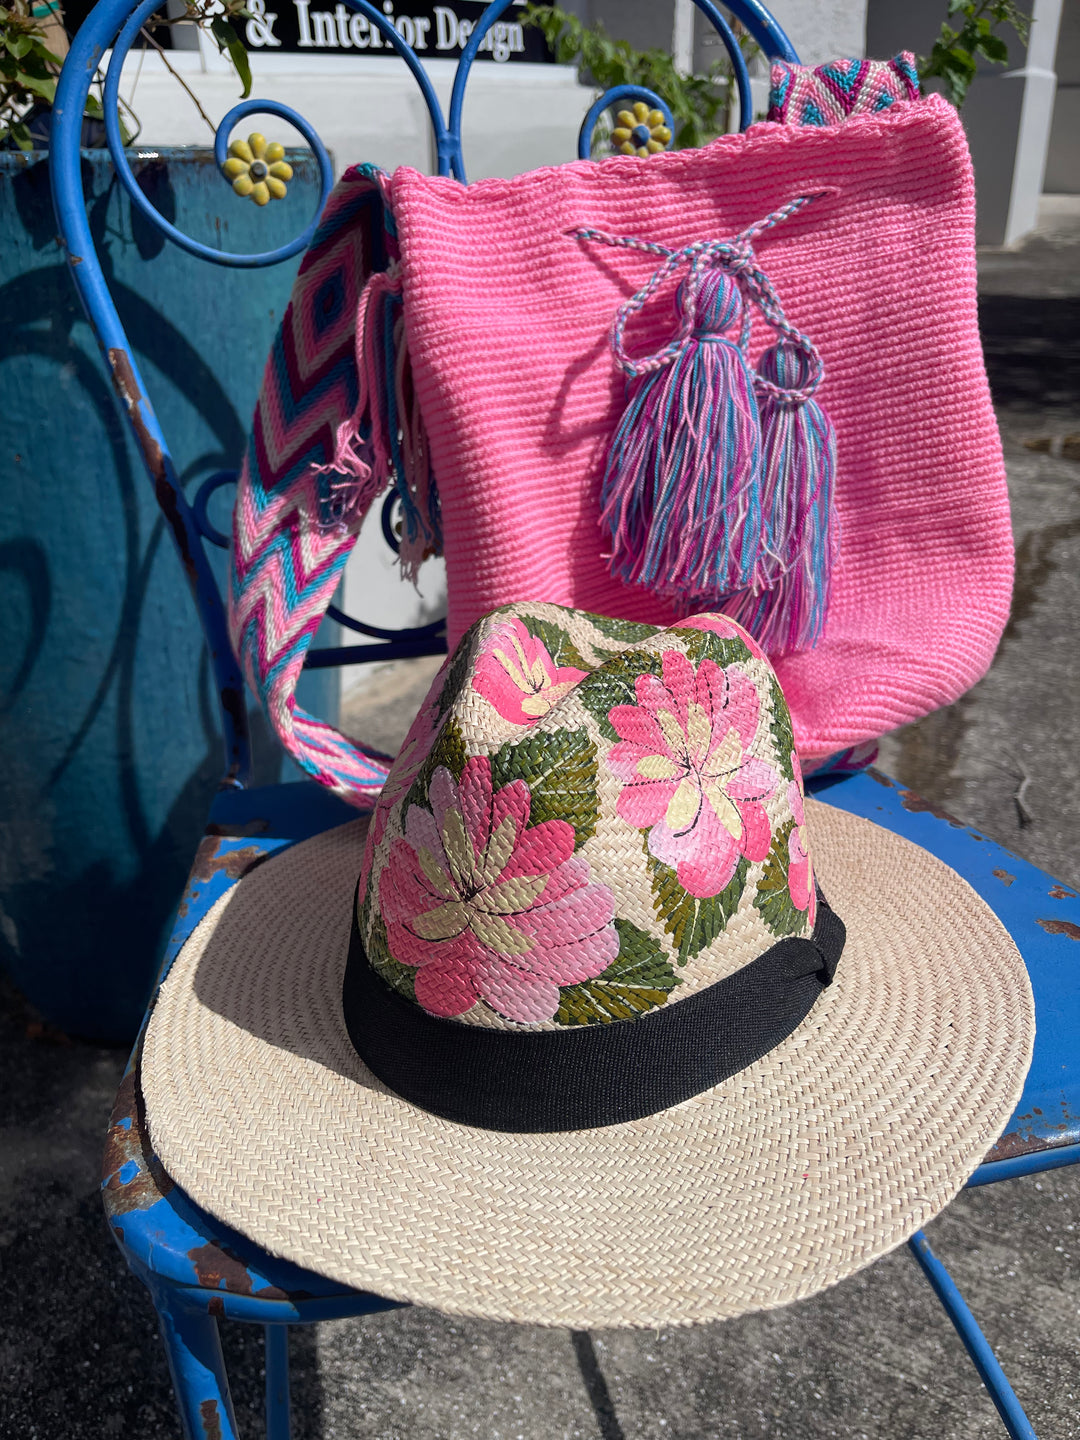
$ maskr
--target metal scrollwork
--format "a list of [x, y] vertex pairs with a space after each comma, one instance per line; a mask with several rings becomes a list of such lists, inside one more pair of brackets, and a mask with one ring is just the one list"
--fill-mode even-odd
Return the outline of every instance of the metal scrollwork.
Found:
[[[110, 369], [115, 386], [188, 573], [206, 633], [216, 685], [221, 695], [241, 696], [244, 683], [229, 643], [223, 600], [203, 542], [224, 546], [228, 539], [209, 519], [206, 508], [212, 496], [235, 476], [221, 471], [205, 480], [189, 505], [96, 253], [83, 194], [79, 144], [87, 99], [103, 57], [111, 50], [102, 98], [107, 142], [120, 181], [135, 208], [170, 240], [192, 255], [231, 268], [256, 268], [280, 263], [307, 248], [334, 181], [330, 159], [316, 131], [303, 116], [281, 102], [249, 99], [232, 108], [216, 130], [214, 152], [219, 169], [225, 165], [234, 128], [250, 114], [277, 116], [294, 127], [312, 149], [320, 171], [320, 196], [306, 229], [278, 249], [254, 254], [234, 254], [206, 245], [183, 233], [154, 208], [133, 175], [120, 126], [120, 82], [124, 63], [143, 25], [162, 4], [160, 0], [100, 0], [76, 33], [58, 84], [53, 109], [49, 165], [55, 208], [72, 276]], [[438, 174], [466, 181], [461, 139], [465, 88], [479, 50], [499, 44], [499, 31], [491, 32], [516, 0], [492, 0], [476, 23], [457, 64], [447, 121], [425, 68], [392, 19], [368, 0], [344, 0], [360, 33], [376, 32], [403, 62], [423, 95], [434, 139]], [[316, 666], [445, 651], [444, 620], [393, 632], [348, 619], [335, 609], [331, 618], [379, 643], [309, 652], [308, 665]], [[662, 128], [647, 111], [649, 136], [631, 148], [648, 152], [674, 124], [664, 99], [646, 90], [618, 86], [591, 106], [581, 133], [580, 152], [585, 157], [601, 112], [622, 100], [641, 103], [662, 114]], [[797, 54], [760, 0], [727, 0], [727, 6], [768, 56], [797, 62]], [[251, 758], [244, 707], [237, 703], [222, 710], [228, 784], [246, 784]], [[693, 0], [721, 37], [732, 61], [743, 129], [752, 117], [748, 70], [731, 28], [711, 0]], [[273, 30], [277, 17], [264, 0], [248, 0], [245, 40], [254, 50], [275, 49], [280, 43]], [[248, 167], [241, 188], [257, 199], [256, 186], [266, 183], [268, 200], [275, 191], [268, 181], [288, 183], [283, 170], [272, 175], [272, 166], [285, 160], [274, 152], [264, 176]], [[396, 549], [392, 502], [382, 513], [383, 534]], [[269, 151], [257, 156], [252, 148], [252, 162], [266, 163]]]

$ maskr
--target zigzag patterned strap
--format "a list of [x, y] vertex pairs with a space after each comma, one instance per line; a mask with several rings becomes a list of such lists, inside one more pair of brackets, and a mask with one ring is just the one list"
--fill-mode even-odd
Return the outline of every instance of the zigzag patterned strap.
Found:
[[854, 114], [882, 111], [898, 101], [918, 100], [920, 92], [915, 56], [904, 51], [888, 61], [860, 59], [837, 60], [812, 68], [785, 62], [773, 63], [767, 120], [792, 125], [828, 126], [840, 123]]
[[389, 177], [375, 166], [357, 166], [347, 171], [333, 191], [298, 274], [287, 309], [269, 357], [240, 476], [234, 514], [229, 593], [229, 623], [232, 642], [248, 680], [285, 749], [309, 775], [351, 803], [367, 809], [384, 784], [389, 762], [296, 707], [294, 692], [308, 648], [330, 601], [365, 514], [387, 478], [370, 464], [369, 446], [360, 434], [357, 314], [363, 288], [371, 274], [397, 258], [389, 198]]

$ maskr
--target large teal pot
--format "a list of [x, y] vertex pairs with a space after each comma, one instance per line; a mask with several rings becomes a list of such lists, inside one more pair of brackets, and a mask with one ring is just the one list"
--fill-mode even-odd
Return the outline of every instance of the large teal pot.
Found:
[[[182, 887], [222, 766], [215, 700], [193, 602], [57, 243], [45, 157], [0, 153], [0, 664], [0, 955], [14, 979], [49, 1021], [70, 1032], [119, 1042], [134, 1034], [153, 976], [161, 938]], [[223, 269], [183, 254], [133, 211], [104, 152], [85, 152], [83, 166], [91, 225], [114, 298], [189, 494], [208, 473], [238, 465], [265, 358], [299, 260], [252, 273]], [[207, 152], [174, 150], [133, 158], [142, 187], [162, 212], [197, 239], [241, 251], [273, 249], [301, 231], [318, 200], [318, 169], [306, 155], [298, 158], [287, 198], [262, 209], [232, 194]], [[334, 672], [305, 677], [305, 705], [333, 719]], [[267, 739], [255, 749], [261, 782], [283, 777], [277, 750]]]

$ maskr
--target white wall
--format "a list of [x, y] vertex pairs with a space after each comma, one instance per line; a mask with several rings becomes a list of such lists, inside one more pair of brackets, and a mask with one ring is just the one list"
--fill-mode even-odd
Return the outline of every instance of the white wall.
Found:
[[814, 65], [838, 58], [860, 57], [865, 54], [867, 0], [768, 0], [768, 7], [787, 34], [803, 63]]

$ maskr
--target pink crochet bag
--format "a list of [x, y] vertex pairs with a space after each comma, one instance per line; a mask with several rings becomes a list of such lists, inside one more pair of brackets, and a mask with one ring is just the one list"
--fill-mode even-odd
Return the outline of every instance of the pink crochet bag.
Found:
[[[836, 518], [825, 538], [833, 554], [824, 624], [815, 644], [774, 655], [807, 769], [956, 699], [986, 672], [1009, 612], [1013, 556], [1004, 470], [977, 331], [973, 178], [957, 113], [939, 97], [916, 100], [903, 56], [888, 68], [855, 61], [772, 77], [789, 124], [764, 123], [695, 151], [581, 162], [469, 186], [400, 169], [392, 179], [368, 169], [349, 171], [332, 197], [268, 367], [237, 506], [230, 616], [235, 646], [289, 752], [319, 781], [361, 805], [379, 792], [386, 763], [294, 707], [293, 690], [308, 645], [368, 506], [392, 477], [406, 506], [405, 570], [441, 544], [448, 566], [450, 650], [480, 615], [506, 604], [544, 601], [615, 618], [664, 625], [695, 608], [618, 578], [600, 525], [606, 461], [628, 402], [627, 378], [612, 352], [612, 321], [673, 252], [722, 253], [729, 274], [763, 303], [745, 307], [743, 361], [728, 346], [730, 365], [761, 386], [764, 349], [781, 334], [797, 337], [822, 373], [815, 397], [831, 425], [821, 455]], [[670, 297], [634, 313], [625, 348], [662, 357], [673, 348]], [[370, 197], [377, 197], [388, 233], [372, 239]], [[806, 121], [832, 97], [848, 118]], [[768, 327], [769, 295], [782, 302], [784, 331]], [[380, 242], [390, 266], [364, 286]], [[399, 358], [388, 380], [384, 359], [395, 348]]]
[[[584, 227], [678, 249], [700, 240], [730, 238], [802, 195], [822, 195], [756, 241], [757, 256], [795, 326], [812, 337], [825, 366], [819, 395], [837, 432], [835, 498], [842, 533], [824, 632], [816, 646], [776, 660], [804, 762], [813, 763], [950, 703], [980, 678], [990, 663], [1009, 612], [1013, 556], [1004, 468], [977, 329], [973, 178], [965, 137], [954, 109], [937, 96], [819, 128], [760, 124], [698, 150], [579, 163], [467, 186], [401, 169], [393, 179], [407, 339], [439, 491], [449, 583], [449, 644], [483, 613], [510, 602], [546, 601], [610, 616], [669, 625], [678, 607], [611, 576], [600, 540], [600, 478], [627, 398], [609, 341], [613, 314], [656, 270], [656, 257], [634, 249], [588, 247], [572, 233]], [[670, 309], [642, 322], [638, 347], [653, 351], [671, 335]], [[755, 358], [769, 336], [754, 334], [749, 353]]]

